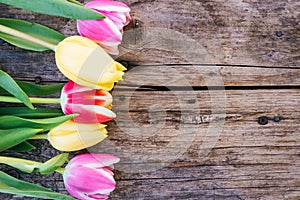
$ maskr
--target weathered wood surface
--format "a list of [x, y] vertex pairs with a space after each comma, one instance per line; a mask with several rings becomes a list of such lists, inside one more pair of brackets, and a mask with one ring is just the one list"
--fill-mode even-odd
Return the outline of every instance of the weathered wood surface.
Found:
[[[300, 68], [274, 68], [250, 66], [246, 67], [207, 65], [193, 65], [189, 64], [185, 65], [163, 65], [148, 65], [128, 66], [129, 70], [128, 70], [123, 82], [119, 82], [118, 85], [134, 86], [143, 81], [149, 86], [186, 86], [188, 85], [193, 87], [202, 86], [207, 86], [208, 81], [218, 80], [215, 84], [220, 86], [220, 81], [225, 86], [251, 86], [255, 87], [262, 86], [296, 86], [300, 84], [299, 75], [300, 77]], [[15, 78], [26, 81], [30, 81], [37, 79], [46, 85], [47, 82], [60, 81], [68, 81], [55, 67], [53, 61], [47, 64], [43, 64], [38, 58], [31, 57], [29, 63], [17, 63], [8, 63], [16, 53], [12, 51], [9, 57], [3, 58], [1, 69], [5, 70], [8, 74], [13, 74]], [[47, 59], [50, 60], [55, 59], [51, 53]], [[31, 63], [36, 61], [39, 63], [38, 65]], [[38, 71], [34, 70], [38, 67]]]
[[[128, 64], [129, 69], [122, 82], [118, 83], [112, 93], [114, 98], [113, 109], [117, 114], [117, 119], [113, 122], [108, 123], [109, 137], [107, 141], [87, 150], [100, 152], [113, 153], [120, 156], [122, 160], [116, 167], [117, 189], [111, 194], [111, 199], [279, 199], [300, 199], [299, 128], [300, 114], [298, 110], [300, 102], [299, 15], [298, 2], [294, 0], [284, 2], [231, 0], [223, 2], [218, 0], [200, 1], [142, 1], [124, 0], [132, 9], [133, 24], [127, 27], [121, 49], [121, 56], [116, 59]], [[50, 52], [38, 53], [22, 50], [3, 42], [1, 46], [1, 68], [19, 80], [35, 81], [43, 84], [67, 81], [55, 67], [54, 54]], [[42, 23], [68, 35], [76, 34], [75, 21], [61, 18], [35, 14], [7, 6], [0, 5], [1, 17], [10, 17]], [[57, 174], [42, 176], [23, 174], [5, 165], [1, 169], [24, 180], [34, 182], [66, 194], [61, 176]], [[35, 142], [39, 149], [28, 154], [15, 154], [13, 155], [44, 161], [57, 154], [47, 142], [43, 144]], [[268, 125], [259, 125], [257, 118], [265, 115], [270, 118]], [[0, 194], [0, 199], [19, 199], [22, 197]], [[276, 116], [283, 118], [278, 123], [272, 119]]]
[[[124, 0], [132, 9], [133, 22], [129, 27], [122, 46], [122, 54], [127, 53], [121, 58], [135, 64], [164, 63], [188, 63], [192, 61], [186, 59], [182, 54], [195, 54], [195, 48], [199, 51], [197, 55], [203, 55], [201, 64], [205, 63], [239, 65], [280, 66], [286, 67], [293, 66], [299, 66], [299, 9], [296, 5], [300, 3], [296, 0], [290, 0], [285, 2], [229, 0], [224, 2], [219, 0], [199, 1], [194, 0], [188, 1], [168, 1], [162, 0], [150, 1]], [[33, 14], [19, 9], [1, 5], [1, 17], [11, 17], [19, 19], [26, 19], [30, 21], [42, 23], [68, 35], [77, 34], [75, 21], [38, 14]], [[17, 58], [22, 63], [23, 59]], [[3, 55], [6, 57], [6, 50]], [[29, 52], [27, 56], [32, 56]]]

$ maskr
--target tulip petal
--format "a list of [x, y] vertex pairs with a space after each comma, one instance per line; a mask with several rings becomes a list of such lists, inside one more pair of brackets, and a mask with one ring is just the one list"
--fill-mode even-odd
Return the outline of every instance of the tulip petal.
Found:
[[80, 115], [75, 117], [74, 116], [73, 120], [80, 123], [101, 123], [109, 121], [116, 117], [115, 113], [110, 110], [112, 103], [112, 97], [110, 93], [104, 90], [97, 90], [86, 87], [81, 86], [71, 81], [69, 81], [64, 87], [61, 94], [61, 107], [65, 115], [66, 114], [71, 114], [75, 113]]
[[50, 130], [48, 134], [48, 139], [52, 146], [58, 150], [63, 151], [75, 151], [90, 147], [104, 140], [107, 136], [107, 132], [104, 125], [100, 124], [88, 124], [76, 123], [70, 120]]
[[101, 13], [102, 14], [112, 21], [115, 25], [116, 26], [117, 26], [120, 31], [121, 31], [127, 22], [128, 20], [127, 15], [125, 13], [109, 11], [100, 11]]
[[102, 106], [105, 107], [111, 104], [112, 102], [112, 97], [110, 93], [106, 91], [100, 90], [90, 90], [90, 91], [70, 93], [67, 97], [68, 101], [67, 102], [71, 104], [75, 104], [92, 105]]
[[102, 123], [107, 122], [115, 118], [116, 116], [116, 114], [110, 110], [106, 108], [101, 106], [86, 105], [76, 104], [78, 105], [68, 104], [65, 108], [66, 113], [75, 113], [80, 115], [75, 117], [72, 119], [76, 122], [85, 123]]
[[[104, 20], [78, 20], [77, 27], [78, 27], [78, 31], [82, 36], [87, 37], [93, 40], [98, 43], [100, 43], [103, 41], [108, 41], [116, 43], [121, 43], [122, 39], [122, 34], [119, 29], [109, 18], [105, 18]], [[94, 28], [89, 28], [92, 27]]]
[[106, 165], [113, 166], [111, 165], [119, 161], [118, 157], [108, 154], [83, 154], [73, 157], [66, 167], [63, 175], [65, 187], [71, 195], [79, 199], [85, 200], [94, 199], [106, 199], [110, 193], [115, 189], [116, 183], [113, 177], [112, 171]]
[[118, 46], [122, 40], [123, 31], [123, 27], [129, 23], [131, 19], [129, 12], [130, 12], [130, 8], [126, 4], [119, 2], [115, 1], [101, 0], [96, 0], [86, 3], [85, 7], [95, 10], [105, 16], [107, 17], [102, 20], [77, 20], [77, 29], [80, 35], [91, 39], [97, 43], [103, 48], [110, 54], [115, 55], [119, 54]]
[[73, 158], [70, 163], [71, 165], [75, 163], [80, 163], [81, 165], [90, 167], [99, 168], [113, 165], [114, 164], [119, 162], [120, 160], [120, 158], [110, 154], [80, 154]]
[[101, 89], [108, 90], [108, 91], [112, 89], [114, 86], [114, 82], [119, 82], [117, 81], [122, 80], [122, 75], [123, 77], [124, 73], [123, 71], [127, 69], [124, 66], [117, 62], [114, 62], [109, 68], [107, 71], [107, 73], [103, 74], [102, 78], [101, 76], [101, 82], [98, 84], [101, 85]]
[[102, 76], [100, 84], [101, 84], [102, 88], [106, 90], [110, 90], [112, 89], [114, 85], [112, 84], [107, 84], [112, 82], [113, 79], [115, 83], [116, 82], [120, 80], [122, 80], [122, 75], [123, 77], [124, 73], [123, 71], [127, 69], [119, 63], [118, 62], [114, 62], [109, 68], [107, 71], [107, 73]]
[[118, 55], [118, 45], [121, 43], [122, 39], [122, 34], [117, 26], [108, 18], [103, 19], [105, 20], [78, 20], [77, 23], [77, 27], [79, 34], [85, 37], [87, 37], [95, 41], [96, 42], [109, 53], [115, 55], [116, 51]]
[[[72, 36], [67, 38], [58, 44], [55, 55], [57, 65], [60, 71], [67, 77], [71, 80], [78, 84], [95, 89], [107, 89], [101, 86], [101, 81], [106, 75], [108, 70], [111, 66], [115, 66], [115, 61], [100, 47], [95, 43], [89, 39], [79, 36]], [[118, 81], [118, 80], [109, 79], [112, 83]]]
[[106, 91], [102, 90], [97, 90], [87, 87], [81, 86], [77, 84], [76, 84], [72, 81], [68, 81], [65, 85], [62, 90], [61, 95], [61, 99], [64, 103], [62, 107], [64, 108], [66, 103], [75, 104], [96, 105], [106, 107], [112, 104], [112, 97], [110, 93]]
[[66, 168], [69, 172], [70, 173], [64, 174], [64, 180], [66, 188], [71, 195], [80, 199], [93, 199], [92, 197], [95, 195], [107, 195], [114, 190], [116, 185], [115, 181], [112, 176], [103, 170], [98, 170], [91, 168], [79, 166], [75, 166], [71, 168], [70, 169]]
[[[89, 193], [96, 191], [101, 194], [105, 194], [111, 192], [114, 188], [116, 184], [114, 178], [109, 173], [102, 169], [96, 169], [83, 166], [73, 166], [72, 169], [72, 174], [69, 174], [68, 180], [69, 184], [70, 185], [74, 186], [79, 187], [81, 191], [84, 190], [84, 192]], [[80, 179], [80, 184], [78, 183], [78, 179]], [[98, 189], [101, 188], [101, 190]]]
[[101, 11], [101, 10], [108, 11], [128, 12], [130, 12], [130, 8], [125, 4], [121, 2], [114, 1], [108, 0], [93, 0], [95, 1], [91, 1], [86, 4], [85, 3], [85, 7], [91, 8], [94, 9]]
[[79, 92], [89, 91], [93, 90], [92, 88], [88, 87], [86, 87], [79, 85], [72, 81], [68, 81], [64, 86], [62, 90], [63, 93], [67, 94], [71, 94], [76, 92], [80, 93]]
[[88, 195], [88, 197], [92, 199], [96, 199], [101, 200], [102, 199], [106, 199], [110, 196], [107, 194], [91, 194], [93, 195]]

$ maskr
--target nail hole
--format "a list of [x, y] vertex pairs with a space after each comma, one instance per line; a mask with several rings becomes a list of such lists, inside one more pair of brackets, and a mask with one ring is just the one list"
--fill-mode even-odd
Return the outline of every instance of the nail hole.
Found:
[[193, 104], [197, 101], [194, 99], [189, 99], [188, 102], [189, 104]]
[[268, 117], [264, 116], [258, 118], [258, 122], [260, 125], [264, 125], [268, 124]]
[[273, 50], [271, 50], [268, 54], [269, 57], [272, 57], [274, 55], [275, 51]]
[[42, 78], [38, 76], [34, 78], [36, 84], [40, 84], [42, 82]]
[[137, 19], [132, 19], [130, 23], [124, 28], [123, 40], [122, 41], [121, 47], [132, 49], [133, 48], [142, 48], [144, 44], [146, 37], [146, 30], [143, 22]]
[[123, 95], [122, 95], [118, 98], [122, 101], [126, 100], [125, 99], [125, 96]]
[[140, 24], [139, 21], [140, 20], [135, 20], [134, 25], [135, 28], [138, 28]]
[[282, 37], [283, 35], [284, 34], [280, 31], [276, 31], [275, 34], [277, 37]]
[[282, 120], [282, 117], [278, 116], [275, 116], [274, 118], [274, 122], [278, 122]]

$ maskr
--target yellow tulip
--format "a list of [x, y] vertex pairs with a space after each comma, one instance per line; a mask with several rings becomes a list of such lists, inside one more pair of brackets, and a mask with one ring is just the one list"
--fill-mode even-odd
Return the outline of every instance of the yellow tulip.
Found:
[[113, 87], [115, 82], [122, 80], [122, 77], [126, 68], [119, 63], [113, 60], [98, 44], [91, 40], [87, 38], [80, 36], [72, 36], [67, 38], [60, 42], [56, 48], [55, 57], [57, 66], [62, 73], [68, 78], [78, 84], [84, 86], [90, 87], [94, 89], [98, 89], [111, 90]]
[[68, 120], [62, 124], [50, 130], [48, 134], [48, 139], [52, 146], [58, 150], [63, 151], [75, 151], [90, 147], [100, 142], [106, 138], [108, 133], [104, 126], [107, 126], [99, 123], [87, 124], [74, 122], [73, 120]]

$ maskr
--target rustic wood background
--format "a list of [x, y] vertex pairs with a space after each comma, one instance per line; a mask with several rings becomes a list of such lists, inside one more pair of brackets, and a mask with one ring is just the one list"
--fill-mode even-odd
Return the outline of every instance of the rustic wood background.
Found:
[[[120, 55], [117, 59], [129, 68], [123, 82], [118, 83], [113, 93], [114, 101], [114, 110], [118, 116], [115, 121], [108, 123], [109, 139], [88, 151], [117, 153], [123, 160], [116, 168], [117, 189], [111, 194], [111, 199], [270, 199], [300, 199], [300, 138], [299, 131], [300, 113], [298, 109], [300, 105], [300, 50], [299, 0], [282, 1], [230, 0], [225, 1], [215, 0], [198, 1], [162, 0], [122, 0], [131, 7], [132, 22], [126, 29]], [[46, 84], [66, 81], [62, 74], [56, 69], [53, 52], [40, 53], [23, 50], [1, 41], [1, 68], [17, 79]], [[76, 35], [76, 22], [72, 20], [33, 13], [0, 4], [1, 16], [41, 23], [68, 35]], [[57, 174], [42, 176], [21, 173], [15, 169], [1, 165], [1, 170], [21, 179], [36, 183], [62, 193], [66, 193], [61, 176]], [[12, 155], [44, 161], [59, 153], [51, 148], [48, 142], [35, 142], [38, 149], [29, 153]], [[0, 194], [0, 199], [33, 199], [12, 195]], [[268, 124], [264, 125], [259, 124], [257, 119], [263, 115], [269, 118]], [[273, 120], [275, 116], [280, 116], [280, 121]], [[176, 156], [171, 161], [174, 152]]]

